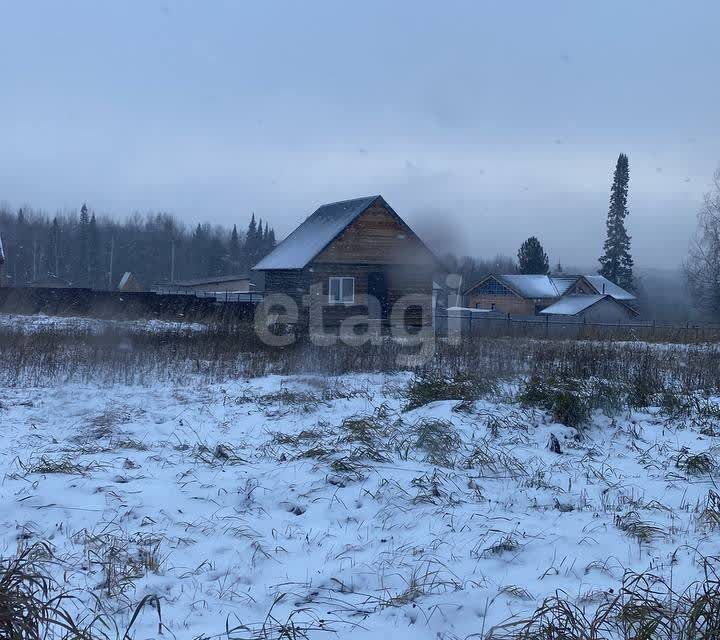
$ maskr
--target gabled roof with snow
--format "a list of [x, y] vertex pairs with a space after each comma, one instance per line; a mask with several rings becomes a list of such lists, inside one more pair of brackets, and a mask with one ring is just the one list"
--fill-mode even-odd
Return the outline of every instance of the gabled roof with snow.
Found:
[[380, 195], [366, 197], [327, 204], [320, 207], [283, 240], [273, 251], [254, 266], [252, 270], [295, 269], [302, 269], [375, 201]]
[[555, 303], [540, 311], [540, 314], [555, 315], [561, 315], [574, 316], [592, 306], [598, 302], [606, 298], [613, 299], [608, 295], [598, 295], [578, 294], [565, 296]]
[[521, 296], [525, 298], [557, 298], [563, 294], [577, 281], [578, 277], [558, 277], [543, 275], [510, 274], [506, 275], [494, 275], [493, 277], [513, 290]]
[[574, 284], [583, 278], [594, 289], [598, 295], [611, 295], [615, 300], [626, 301], [635, 300], [635, 296], [599, 274], [558, 276], [553, 275], [501, 274], [492, 274], [476, 283], [465, 292], [468, 293], [484, 282], [489, 278], [493, 278], [524, 298], [532, 299], [543, 298], [558, 298], [564, 295]]
[[254, 266], [252, 270], [303, 269], [333, 241], [355, 220], [379, 199], [392, 215], [399, 217], [380, 195], [366, 197], [332, 203], [321, 206], [280, 243], [273, 251]]
[[583, 276], [599, 294], [607, 294], [618, 300], [632, 301], [636, 299], [634, 295], [601, 275], [597, 274]]

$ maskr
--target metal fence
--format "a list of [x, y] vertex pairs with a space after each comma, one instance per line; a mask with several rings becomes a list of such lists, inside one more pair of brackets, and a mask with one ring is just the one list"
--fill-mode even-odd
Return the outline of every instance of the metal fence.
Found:
[[582, 319], [556, 319], [548, 317], [534, 317], [447, 311], [436, 314], [436, 329], [451, 336], [473, 337], [514, 337], [576, 339], [619, 340], [641, 340], [655, 342], [691, 343], [696, 342], [720, 342], [720, 325], [705, 323], [668, 324], [652, 321], [604, 322], [587, 322]]
[[205, 299], [213, 299], [219, 302], [242, 302], [257, 303], [263, 301], [263, 294], [254, 292], [213, 291], [199, 291], [180, 287], [166, 286], [161, 287], [153, 287], [152, 292], [157, 294], [166, 295], [182, 295]]

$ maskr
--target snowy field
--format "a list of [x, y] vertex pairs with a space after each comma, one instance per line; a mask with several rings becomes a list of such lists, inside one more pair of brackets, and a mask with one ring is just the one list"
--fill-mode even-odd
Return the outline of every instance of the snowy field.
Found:
[[[514, 633], [503, 624], [529, 616], [547, 597], [558, 596], [591, 616], [596, 608], [613, 600], [638, 572], [653, 576], [680, 593], [703, 576], [703, 558], [719, 554], [720, 503], [715, 478], [720, 429], [712, 398], [698, 410], [676, 418], [659, 409], [596, 411], [580, 430], [559, 424], [544, 410], [519, 405], [512, 381], [483, 399], [435, 401], [406, 411], [409, 373], [342, 376], [272, 376], [213, 384], [200, 380], [184, 385], [100, 386], [80, 384], [4, 389], [0, 404], [2, 483], [0, 487], [0, 544], [5, 558], [44, 540], [51, 546], [53, 575], [89, 608], [110, 618], [122, 633], [132, 621], [131, 638], [353, 638], [442, 639], [496, 637]], [[138, 602], [148, 595], [159, 597], [161, 622], [152, 601], [132, 620]], [[562, 453], [547, 448], [554, 435]]]
[[193, 332], [206, 330], [206, 326], [199, 323], [173, 322], [160, 320], [113, 320], [66, 316], [0, 314], [0, 330], [21, 333], [31, 333], [39, 331], [53, 331], [90, 333], [98, 335], [109, 330], [130, 333], [143, 333], [165, 331], [176, 331]]

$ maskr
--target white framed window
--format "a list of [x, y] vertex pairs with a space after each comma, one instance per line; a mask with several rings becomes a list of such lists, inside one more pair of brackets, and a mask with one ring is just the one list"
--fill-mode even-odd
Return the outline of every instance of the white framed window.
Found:
[[354, 304], [355, 277], [329, 277], [328, 300], [329, 304]]

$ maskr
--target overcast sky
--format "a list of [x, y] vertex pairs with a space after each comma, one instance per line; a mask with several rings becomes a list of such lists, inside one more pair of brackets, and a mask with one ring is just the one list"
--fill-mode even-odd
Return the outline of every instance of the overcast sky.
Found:
[[189, 222], [246, 223], [250, 210], [272, 222], [281, 238], [321, 203], [379, 192], [432, 246], [484, 257], [514, 253], [526, 236], [537, 235], [555, 263], [593, 266], [601, 250], [611, 175], [619, 152], [630, 157], [630, 230], [636, 262], [640, 267], [678, 264], [683, 258], [702, 197], [720, 160], [720, 3], [716, 0], [680, 2], [431, 1], [299, 2], [139, 1], [133, 2], [0, 0], [0, 199], [14, 207], [27, 204], [50, 211], [76, 209], [85, 199], [95, 212], [123, 216], [133, 211], [166, 210]]

